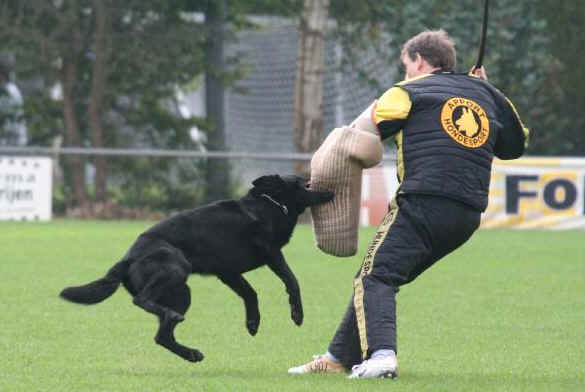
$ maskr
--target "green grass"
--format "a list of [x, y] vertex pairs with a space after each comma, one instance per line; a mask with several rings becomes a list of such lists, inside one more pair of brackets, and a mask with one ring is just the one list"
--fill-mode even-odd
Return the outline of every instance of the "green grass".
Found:
[[244, 309], [241, 301], [215, 278], [194, 276], [189, 280], [194, 301], [185, 321], [177, 329], [177, 340], [205, 352], [206, 360], [197, 364], [187, 363], [153, 343], [157, 324], [154, 317], [132, 305], [128, 294], [122, 289], [100, 305], [82, 306], [59, 300], [58, 293], [65, 286], [84, 283], [102, 276], [123, 254], [138, 233], [148, 226], [148, 222], [98, 222], [56, 221], [48, 224], [0, 223], [2, 257], [0, 293], [0, 391], [361, 391], [391, 388], [396, 391], [585, 391], [585, 231], [479, 231], [466, 245], [437, 264], [398, 294], [398, 320], [400, 376], [399, 380], [348, 380], [342, 376], [289, 376], [286, 369], [324, 351], [349, 301], [353, 278], [374, 228], [361, 231], [359, 256], [343, 260], [327, 256], [315, 248], [310, 226], [299, 226], [284, 254], [300, 281], [306, 318], [302, 327], [296, 327], [289, 317], [288, 302], [282, 283], [266, 268], [245, 274], [258, 293], [262, 318], [258, 335], [250, 338], [244, 326]]

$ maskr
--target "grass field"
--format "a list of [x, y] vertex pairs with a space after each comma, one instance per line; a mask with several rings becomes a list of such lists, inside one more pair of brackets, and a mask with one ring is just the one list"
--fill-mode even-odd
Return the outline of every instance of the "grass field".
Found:
[[101, 276], [121, 257], [136, 235], [149, 225], [145, 222], [94, 222], [56, 221], [46, 224], [0, 223], [1, 275], [0, 391], [367, 391], [389, 389], [396, 391], [584, 391], [585, 387], [585, 231], [530, 231], [482, 230], [469, 242], [402, 290], [398, 296], [399, 380], [348, 380], [343, 376], [319, 375], [289, 376], [286, 369], [324, 351], [350, 298], [351, 281], [374, 229], [362, 230], [360, 240], [361, 255], [343, 260], [327, 256], [315, 248], [310, 226], [299, 226], [284, 252], [301, 285], [305, 314], [305, 323], [297, 328], [290, 319], [287, 297], [282, 284], [266, 267], [245, 275], [258, 292], [262, 319], [257, 337], [249, 337], [244, 326], [244, 309], [240, 300], [214, 278], [194, 276], [189, 280], [194, 301], [185, 322], [177, 328], [177, 340], [205, 352], [206, 360], [197, 364], [187, 363], [158, 346], [152, 341], [157, 327], [156, 318], [132, 305], [128, 294], [122, 288], [102, 304], [86, 307], [61, 301], [57, 295], [64, 286], [85, 283]]

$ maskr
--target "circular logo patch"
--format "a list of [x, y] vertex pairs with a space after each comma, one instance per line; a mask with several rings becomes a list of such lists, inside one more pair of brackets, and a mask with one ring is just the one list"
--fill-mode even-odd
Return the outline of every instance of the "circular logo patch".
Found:
[[483, 108], [475, 102], [467, 98], [453, 97], [444, 103], [441, 113], [441, 121], [443, 128], [451, 138], [460, 144], [470, 148], [477, 148], [481, 146], [488, 140], [489, 134], [489, 122], [486, 114]]

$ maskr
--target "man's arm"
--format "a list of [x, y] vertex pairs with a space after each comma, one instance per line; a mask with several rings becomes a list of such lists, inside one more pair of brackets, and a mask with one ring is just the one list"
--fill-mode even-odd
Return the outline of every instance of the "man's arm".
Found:
[[382, 139], [394, 136], [403, 128], [411, 108], [412, 104], [408, 92], [399, 87], [392, 87], [383, 94], [376, 102], [372, 112], [372, 119], [378, 130]]
[[503, 127], [498, 135], [495, 146], [494, 151], [495, 156], [504, 160], [515, 159], [521, 156], [528, 145], [530, 131], [523, 124], [513, 104], [509, 99], [504, 97], [506, 101], [501, 104], [505, 107], [502, 109], [503, 115], [502, 121]]
[[[498, 158], [505, 160], [519, 158], [523, 153], [528, 144], [530, 130], [524, 126], [516, 109], [510, 100], [506, 97], [502, 95], [503, 99], [502, 105], [503, 119], [502, 119], [503, 128], [496, 141], [494, 153]], [[488, 82], [487, 72], [483, 66], [479, 68], [472, 67], [468, 74]]]

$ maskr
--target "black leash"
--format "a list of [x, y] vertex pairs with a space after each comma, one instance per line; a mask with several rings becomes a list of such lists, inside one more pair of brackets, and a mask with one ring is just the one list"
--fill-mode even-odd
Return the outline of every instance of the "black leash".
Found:
[[476, 61], [475, 69], [480, 69], [483, 63], [483, 60], [487, 38], [487, 30], [489, 11], [489, 0], [485, 0], [484, 5], [484, 11], [482, 29], [480, 44], [477, 62]]

